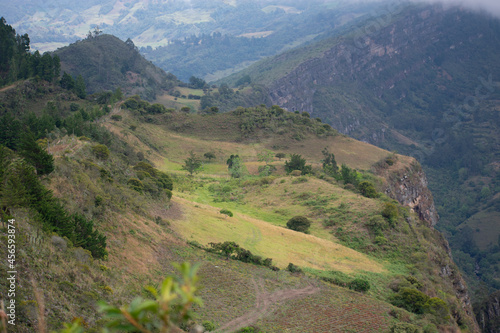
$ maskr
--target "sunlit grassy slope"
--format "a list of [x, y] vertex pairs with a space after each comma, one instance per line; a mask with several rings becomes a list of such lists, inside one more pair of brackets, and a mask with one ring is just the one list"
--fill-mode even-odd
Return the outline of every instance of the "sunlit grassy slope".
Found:
[[[321, 138], [311, 135], [300, 141], [291, 140], [285, 135], [271, 135], [258, 140], [241, 140], [237, 120], [224, 114], [209, 116], [171, 114], [164, 124], [142, 123], [133, 131], [128, 127], [137, 121], [127, 110], [118, 110], [124, 119], [118, 122], [110, 121], [105, 126], [142, 151], [148, 152], [147, 156], [160, 170], [171, 173], [188, 175], [181, 167], [190, 150], [206, 161], [200, 173], [194, 176], [202, 185], [193, 190], [181, 180], [174, 191], [174, 201], [183, 211], [182, 217], [170, 219], [172, 226], [183, 238], [206, 245], [211, 242], [233, 241], [259, 255], [272, 258], [279, 267], [284, 268], [290, 262], [301, 266], [325, 270], [332, 269], [349, 273], [358, 271], [381, 272], [385, 271], [382, 264], [363, 254], [339, 244], [336, 239], [322, 224], [322, 220], [337, 207], [347, 207], [348, 212], [361, 227], [370, 216], [379, 212], [381, 204], [375, 200], [366, 198], [328, 182], [311, 177], [298, 180], [284, 174], [284, 159], [271, 162], [277, 167], [278, 178], [263, 186], [251, 182], [234, 184], [232, 190], [238, 199], [217, 202], [209, 186], [218, 184], [223, 179], [228, 179], [226, 160], [233, 153], [242, 157], [250, 174], [257, 174], [258, 166], [265, 164], [258, 161], [258, 154], [268, 150], [274, 154], [280, 152], [301, 154], [315, 167], [319, 167], [322, 156], [321, 152], [325, 147], [335, 154], [337, 161], [359, 169], [369, 169], [374, 163], [387, 156], [389, 152], [361, 142], [339, 135]], [[287, 230], [286, 222], [295, 215], [306, 215], [313, 221], [310, 235]], [[235, 213], [235, 217], [227, 217], [217, 212], [222, 208], [228, 208]], [[207, 161], [202, 157], [205, 152], [214, 152], [216, 157], [215, 161]], [[367, 231], [360, 227], [360, 233]]]

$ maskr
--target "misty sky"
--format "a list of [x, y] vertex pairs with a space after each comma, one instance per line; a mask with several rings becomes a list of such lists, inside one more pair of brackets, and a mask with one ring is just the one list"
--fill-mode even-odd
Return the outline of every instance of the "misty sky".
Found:
[[467, 8], [479, 10], [483, 10], [500, 18], [500, 0], [413, 0], [416, 1], [424, 2], [439, 3], [458, 5], [462, 5]]

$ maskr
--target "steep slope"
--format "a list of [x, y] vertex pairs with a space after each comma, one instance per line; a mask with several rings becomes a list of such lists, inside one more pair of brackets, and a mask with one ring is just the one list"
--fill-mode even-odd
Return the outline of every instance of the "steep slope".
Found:
[[[41, 181], [63, 205], [68, 212], [82, 214], [106, 235], [108, 258], [97, 260], [66, 239], [44, 231], [39, 216], [24, 205], [22, 181], [16, 191], [17, 204], [3, 207], [2, 215], [16, 220], [18, 257], [17, 322], [14, 332], [30, 332], [45, 319], [48, 329], [58, 329], [62, 323], [79, 317], [92, 330], [105, 324], [94, 303], [100, 298], [117, 305], [127, 303], [137, 295], [150, 296], [141, 289], [146, 284], [157, 285], [167, 273], [172, 272], [171, 261], [202, 262], [200, 273], [204, 289], [200, 292], [206, 306], [195, 308], [199, 323], [209, 321], [221, 332], [237, 331], [245, 326], [256, 325], [266, 333], [298, 329], [303, 332], [382, 331], [404, 327], [411, 328], [424, 327], [428, 330], [477, 332], [464, 285], [440, 234], [419, 218], [418, 212], [399, 205], [384, 195], [374, 198], [363, 197], [353, 186], [322, 174], [322, 149], [328, 147], [340, 162], [360, 170], [360, 178], [371, 182], [382, 192], [402, 174], [419, 174], [413, 160], [340, 135], [328, 126], [303, 114], [288, 113], [278, 108], [241, 108], [230, 113], [211, 115], [192, 115], [174, 112], [150, 113], [145, 101], [142, 109], [126, 109], [127, 101], [115, 104], [111, 109], [86, 101], [89, 110], [105, 112], [96, 122], [82, 123], [74, 129], [79, 136], [67, 135], [63, 127], [45, 138], [54, 160], [55, 170]], [[314, 175], [296, 176], [285, 174], [284, 161], [276, 158], [268, 162], [277, 168], [270, 176], [259, 175], [259, 166], [267, 165], [258, 156], [267, 151], [303, 154], [313, 167]], [[232, 260], [210, 251], [210, 242], [234, 241], [255, 255], [253, 264]], [[62, 126], [70, 125], [65, 111], [71, 102], [49, 103], [62, 99], [67, 92], [48, 87], [43, 95], [32, 96], [29, 103], [49, 105], [52, 114], [62, 114]], [[18, 159], [2, 154], [0, 203], [8, 202]], [[197, 155], [214, 151], [216, 159], [206, 162], [201, 173], [190, 176], [182, 168], [191, 150]], [[244, 178], [230, 178], [227, 173], [227, 156], [238, 153], [249, 172]], [[407, 290], [430, 301], [420, 314], [398, 302]], [[285, 229], [286, 221], [299, 214], [311, 219], [310, 235]], [[173, 196], [160, 188], [165, 173], [173, 180]], [[304, 273], [292, 273], [285, 269], [289, 263], [298, 264]], [[365, 292], [353, 291], [360, 280], [372, 287]], [[395, 208], [389, 220], [381, 216], [386, 205]], [[269, 257], [279, 270], [261, 264], [264, 257]], [[384, 170], [379, 177], [369, 172], [371, 168]], [[235, 213], [232, 217], [221, 214], [222, 207]], [[7, 257], [7, 248], [2, 245], [0, 255]], [[5, 225], [1, 229], [2, 237], [8, 237]], [[43, 109], [31, 122], [44, 116]], [[1, 269], [3, 279], [8, 270]]]
[[[446, 231], [456, 255], [469, 278], [470, 283], [477, 284], [478, 277], [494, 290], [500, 287], [493, 258], [499, 251], [497, 240], [500, 230], [488, 227], [494, 221], [498, 221], [498, 173], [499, 131], [498, 114], [500, 91], [498, 84], [500, 69], [497, 57], [500, 51], [500, 20], [484, 15], [455, 8], [406, 6], [388, 8], [384, 15], [367, 20], [347, 34], [292, 51], [262, 62], [225, 81], [231, 83], [248, 74], [253, 82], [266, 84], [272, 102], [288, 109], [306, 111], [328, 123], [341, 132], [378, 146], [414, 156], [423, 164], [429, 177], [430, 187], [435, 196], [439, 213], [442, 218], [438, 227]], [[480, 274], [469, 268], [479, 264]], [[492, 259], [480, 262], [485, 256]]]
[[61, 60], [61, 70], [75, 76], [81, 75], [84, 79], [88, 92], [92, 93], [104, 90], [114, 90], [119, 87], [127, 94], [138, 94], [149, 101], [155, 99], [158, 93], [171, 88], [177, 83], [176, 77], [163, 71], [152, 64], [141, 56], [131, 41], [125, 42], [111, 35], [98, 34], [55, 51]]

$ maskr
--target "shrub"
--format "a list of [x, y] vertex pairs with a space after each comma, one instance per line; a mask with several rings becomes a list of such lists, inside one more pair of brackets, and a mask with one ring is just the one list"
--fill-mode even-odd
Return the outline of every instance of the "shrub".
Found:
[[209, 160], [215, 159], [216, 157], [216, 155], [212, 152], [208, 152], [204, 154], [204, 157]]
[[209, 331], [214, 331], [216, 328], [215, 324], [213, 322], [209, 321], [203, 321], [202, 325], [205, 330], [211, 332]]
[[395, 226], [394, 225], [399, 215], [399, 213], [397, 205], [393, 203], [390, 202], [385, 204], [383, 209], [381, 213], [382, 216], [387, 219], [391, 226]]
[[70, 111], [74, 112], [78, 110], [79, 110], [80, 106], [79, 104], [75, 103], [71, 103], [70, 106]]
[[430, 298], [427, 295], [420, 291], [412, 288], [401, 288], [397, 294], [392, 297], [391, 302], [394, 305], [405, 309], [410, 312], [420, 314], [424, 313], [425, 306], [427, 302]]
[[389, 242], [388, 241], [384, 236], [376, 236], [374, 240], [375, 244], [380, 245], [385, 245]]
[[301, 268], [300, 267], [293, 264], [294, 263], [289, 263], [286, 269], [288, 271], [292, 273], [301, 273], [303, 272]]
[[[110, 305], [105, 302], [99, 302], [99, 310], [103, 315], [106, 331], [115, 332], [130, 332], [137, 331], [137, 327], [155, 328], [159, 331], [165, 332], [170, 330], [171, 326], [175, 325], [179, 326], [187, 324], [193, 317], [192, 307], [195, 305], [202, 305], [202, 301], [198, 296], [198, 278], [196, 274], [198, 266], [191, 266], [189, 263], [173, 264], [181, 274], [181, 278], [168, 277], [162, 282], [159, 290], [151, 286], [145, 287], [155, 299], [147, 299], [137, 298], [128, 305], [117, 307]], [[78, 324], [70, 332], [79, 332], [83, 331]], [[69, 324], [65, 324], [66, 328], [70, 328]]]
[[302, 216], [296, 216], [292, 218], [286, 224], [289, 229], [300, 232], [308, 233], [311, 222], [306, 217]]
[[233, 213], [230, 210], [226, 209], [222, 209], [221, 208], [220, 213], [228, 216], [230, 217], [233, 217]]
[[373, 183], [367, 181], [363, 181], [358, 185], [358, 189], [363, 196], [370, 198], [376, 198], [379, 196], [377, 192]]
[[424, 311], [433, 315], [437, 318], [441, 320], [446, 319], [448, 319], [449, 310], [448, 306], [445, 301], [441, 299], [436, 297], [432, 297], [425, 303], [424, 307]]
[[360, 292], [365, 292], [369, 290], [370, 288], [370, 283], [366, 280], [358, 278], [355, 279], [348, 283], [349, 290], [350, 289]]
[[110, 152], [106, 145], [98, 144], [92, 147], [92, 151], [95, 156], [100, 159], [105, 160], [109, 158]]
[[390, 332], [393, 333], [419, 333], [419, 328], [413, 324], [401, 322], [399, 323], [395, 323], [391, 328]]
[[254, 326], [248, 326], [250, 327], [245, 327], [236, 332], [238, 333], [261, 333], [261, 330], [258, 328]]
[[371, 217], [369, 221], [365, 224], [374, 234], [379, 235], [380, 235], [383, 230], [387, 229], [388, 225], [387, 221], [380, 215], [376, 215], [372, 217]]
[[138, 192], [142, 193], [143, 189], [144, 189], [144, 185], [143, 184], [139, 179], [135, 178], [130, 178], [127, 183], [130, 187]]
[[117, 121], [121, 121], [122, 120], [122, 116], [120, 115], [112, 115], [111, 118], [111, 120]]

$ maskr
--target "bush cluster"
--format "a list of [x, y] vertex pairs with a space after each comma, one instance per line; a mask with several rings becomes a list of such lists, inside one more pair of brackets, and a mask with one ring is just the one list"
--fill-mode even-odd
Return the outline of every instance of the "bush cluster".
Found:
[[207, 251], [220, 254], [225, 256], [226, 258], [241, 261], [247, 263], [251, 263], [263, 266], [268, 267], [273, 270], [280, 270], [277, 267], [272, 265], [272, 258], [265, 258], [265, 259], [260, 256], [252, 254], [251, 251], [244, 249], [234, 242], [227, 241], [222, 243], [209, 243], [210, 248], [206, 249]]
[[154, 197], [159, 198], [163, 193], [170, 199], [172, 195], [173, 185], [173, 181], [170, 176], [156, 169], [147, 162], [142, 161], [133, 167], [133, 168], [138, 178], [130, 178], [127, 183], [131, 188], [141, 193], [147, 192]]

